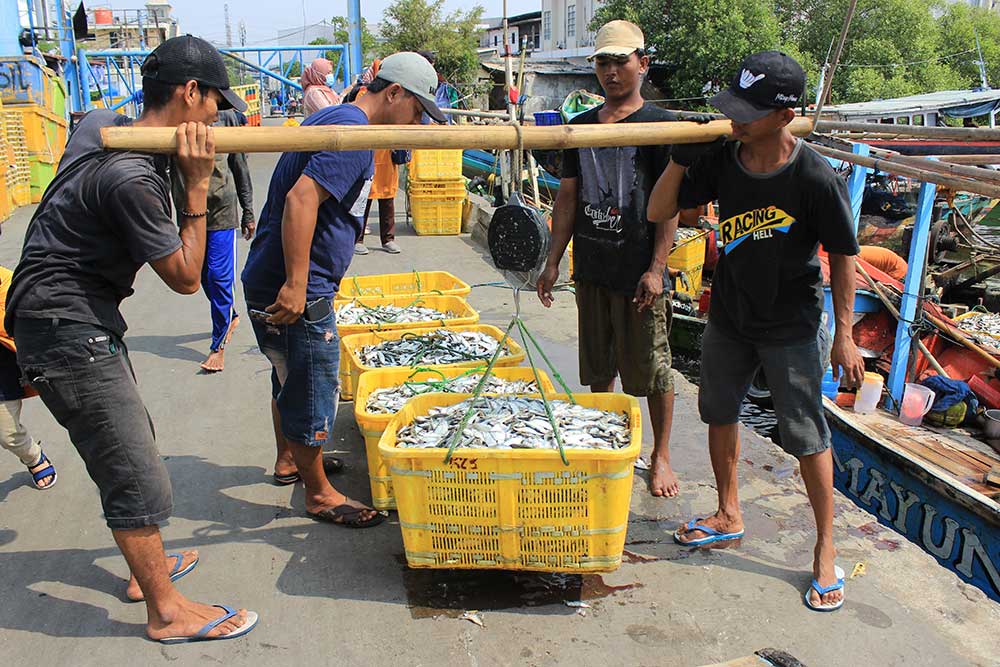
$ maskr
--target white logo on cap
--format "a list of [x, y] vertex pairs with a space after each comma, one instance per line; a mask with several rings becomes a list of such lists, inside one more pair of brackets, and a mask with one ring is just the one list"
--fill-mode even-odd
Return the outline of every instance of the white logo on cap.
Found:
[[763, 73], [755, 75], [745, 68], [741, 73], [739, 81], [740, 88], [747, 89], [766, 76]]

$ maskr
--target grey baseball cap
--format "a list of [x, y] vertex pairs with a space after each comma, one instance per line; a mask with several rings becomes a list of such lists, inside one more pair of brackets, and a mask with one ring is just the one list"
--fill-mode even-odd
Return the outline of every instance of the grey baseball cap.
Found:
[[438, 85], [438, 77], [435, 69], [423, 56], [414, 52], [397, 52], [383, 59], [376, 77], [392, 83], [397, 83], [403, 88], [417, 97], [427, 114], [436, 121], [440, 123], [447, 123], [446, 118], [437, 105], [435, 99], [435, 95]]

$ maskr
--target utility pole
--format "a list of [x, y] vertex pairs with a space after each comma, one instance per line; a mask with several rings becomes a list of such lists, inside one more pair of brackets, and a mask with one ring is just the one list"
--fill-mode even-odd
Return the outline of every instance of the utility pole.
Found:
[[990, 87], [988, 83], [985, 66], [985, 61], [984, 61], [981, 49], [980, 40], [978, 36], [978, 32], [974, 29], [974, 33], [978, 56], [976, 63], [978, 65], [981, 83], [981, 87], [984, 89], [989, 89]]
[[[246, 30], [246, 22], [242, 19], [238, 23], [239, 40], [241, 46], [246, 46], [246, 39], [247, 35]], [[240, 82], [241, 84], [245, 83], [246, 67], [240, 62]]]
[[224, 14], [226, 37], [226, 43], [227, 47], [233, 47], [232, 37], [232, 33], [229, 9], [228, 2], [224, 6]]

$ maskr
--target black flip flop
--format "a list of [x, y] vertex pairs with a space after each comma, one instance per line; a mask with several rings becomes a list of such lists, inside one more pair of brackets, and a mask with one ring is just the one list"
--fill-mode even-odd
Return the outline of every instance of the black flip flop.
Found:
[[[385, 512], [376, 511], [372, 508], [352, 505], [345, 503], [333, 508], [329, 508], [316, 512], [307, 512], [307, 515], [317, 521], [326, 522], [352, 529], [357, 529], [373, 527], [382, 523], [386, 516]], [[375, 511], [374, 516], [367, 520], [361, 519], [361, 512]]]
[[[323, 466], [325, 474], [335, 474], [341, 472], [345, 466], [343, 460], [332, 456], [323, 456]], [[280, 475], [276, 473], [273, 476], [274, 483], [279, 486], [285, 486], [297, 483], [301, 480], [301, 476], [298, 472], [286, 475]]]

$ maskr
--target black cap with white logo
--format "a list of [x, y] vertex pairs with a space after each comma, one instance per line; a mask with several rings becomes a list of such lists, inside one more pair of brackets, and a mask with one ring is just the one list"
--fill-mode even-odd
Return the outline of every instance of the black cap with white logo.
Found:
[[804, 69], [790, 55], [777, 51], [766, 51], [753, 54], [745, 58], [729, 87], [708, 101], [732, 120], [741, 123], [750, 123], [763, 117], [777, 109], [795, 107], [800, 101], [804, 93], [806, 80]]
[[224, 99], [219, 106], [220, 110], [232, 108], [242, 112], [247, 108], [246, 102], [230, 88], [228, 73], [222, 56], [217, 49], [205, 40], [189, 35], [184, 35], [167, 40], [158, 46], [144, 61], [141, 68], [142, 77], [170, 84], [184, 84], [191, 80], [196, 81], [200, 86], [218, 89]]

